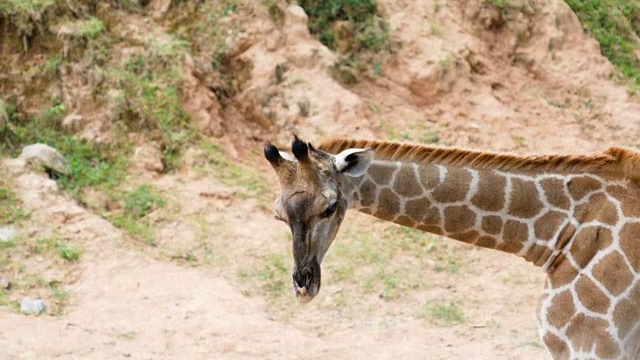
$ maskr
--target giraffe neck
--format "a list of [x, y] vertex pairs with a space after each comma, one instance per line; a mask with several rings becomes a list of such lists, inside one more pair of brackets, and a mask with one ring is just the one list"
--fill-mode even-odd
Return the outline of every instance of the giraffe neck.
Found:
[[350, 192], [350, 207], [382, 219], [483, 247], [516, 254], [546, 270], [552, 265], [568, 241], [572, 239], [578, 226], [588, 212], [587, 195], [605, 186], [601, 179], [591, 175], [550, 173], [538, 174], [514, 173], [499, 170], [477, 169], [451, 166], [375, 160], [366, 174], [355, 181]]

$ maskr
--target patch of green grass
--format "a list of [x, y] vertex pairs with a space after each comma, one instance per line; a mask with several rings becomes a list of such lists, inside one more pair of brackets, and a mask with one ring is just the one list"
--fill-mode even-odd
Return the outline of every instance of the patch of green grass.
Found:
[[32, 36], [38, 28], [42, 29], [44, 21], [46, 21], [45, 13], [55, 8], [57, 4], [57, 0], [0, 0], [0, 8], [4, 14], [6, 14], [10, 23], [14, 25], [19, 34], [23, 36]]
[[445, 326], [451, 326], [465, 321], [465, 317], [463, 311], [461, 307], [458, 303], [454, 302], [434, 302], [427, 305], [427, 312], [429, 315], [431, 320], [438, 325]]
[[51, 302], [47, 299], [48, 313], [55, 315], [61, 314], [64, 308], [68, 304], [69, 294], [63, 288], [64, 280], [59, 281], [50, 277], [51, 271], [63, 279], [67, 279], [66, 272], [73, 272], [80, 257], [81, 250], [77, 247], [71, 246], [68, 240], [56, 234], [49, 236], [16, 238], [11, 247], [0, 248], [0, 274], [7, 276], [12, 286], [8, 289], [0, 289], [0, 306], [7, 306], [17, 311], [19, 310], [19, 300], [26, 294], [31, 294], [45, 298], [50, 297]]
[[265, 256], [265, 260], [264, 265], [259, 274], [260, 279], [263, 281], [264, 285], [263, 285], [270, 294], [278, 295], [284, 294], [286, 285], [285, 280], [289, 280], [288, 271], [285, 265], [285, 261], [282, 255], [272, 253]]
[[95, 17], [91, 17], [86, 20], [78, 20], [71, 22], [64, 23], [67, 29], [66, 35], [76, 37], [78, 38], [95, 39], [102, 33], [105, 31], [105, 26], [103, 22], [99, 19]]
[[566, 2], [578, 16], [584, 28], [600, 43], [602, 52], [616, 67], [621, 74], [632, 83], [632, 90], [637, 91], [640, 87], [640, 42], [639, 38], [640, 32], [640, 3], [635, 1], [617, 0], [567, 0]]
[[134, 218], [139, 219], [145, 216], [155, 207], [163, 207], [166, 203], [162, 198], [152, 192], [148, 185], [140, 185], [134, 190], [127, 193], [124, 197], [124, 213]]
[[441, 238], [412, 228], [397, 226], [390, 226], [375, 234], [347, 225], [338, 236], [328, 253], [323, 265], [331, 276], [336, 285], [341, 284], [347, 288], [346, 292], [355, 292], [344, 296], [352, 296], [375, 293], [382, 299], [386, 301], [394, 300], [415, 289], [421, 289], [427, 286], [426, 271], [446, 272], [453, 274], [457, 273], [461, 265], [453, 250], [453, 246], [443, 242]]
[[[11, 184], [7, 178], [0, 178], [0, 224], [10, 224], [19, 223], [28, 217], [23, 208], [20, 199], [15, 194], [12, 189]], [[0, 248], [10, 246], [12, 242], [0, 242]], [[0, 171], [5, 171], [1, 167]]]
[[264, 176], [256, 169], [240, 163], [234, 163], [228, 160], [221, 148], [215, 143], [204, 141], [200, 143], [200, 148], [205, 152], [208, 162], [207, 168], [219, 179], [227, 186], [236, 187], [240, 186], [242, 190], [236, 191], [235, 194], [242, 199], [255, 198], [261, 201], [265, 200], [270, 191], [267, 186]]
[[[428, 125], [426, 121], [422, 120], [416, 120], [411, 122], [408, 131], [397, 131], [391, 127], [387, 127], [387, 136], [388, 140], [397, 141], [404, 141], [417, 142], [425, 144], [438, 144], [440, 141], [439, 129]], [[385, 126], [383, 121], [380, 126], [384, 128]]]
[[122, 210], [116, 213], [107, 215], [107, 219], [116, 226], [123, 229], [128, 233], [136, 238], [140, 238], [149, 245], [154, 245], [153, 237], [154, 235], [151, 225], [146, 217], [153, 209], [166, 206], [165, 200], [155, 193], [149, 185], [142, 184], [132, 191], [126, 192], [122, 195], [124, 205]]
[[4, 136], [6, 141], [0, 145], [2, 151], [17, 156], [23, 145], [38, 143], [45, 143], [57, 149], [68, 162], [69, 174], [59, 174], [58, 182], [62, 189], [66, 190], [75, 198], [81, 201], [81, 190], [86, 187], [94, 187], [107, 191], [112, 189], [123, 180], [126, 173], [127, 157], [130, 151], [128, 145], [122, 143], [111, 145], [101, 145], [82, 139], [76, 139], [69, 135], [65, 135], [61, 127], [61, 120], [66, 113], [66, 109], [63, 104], [56, 104], [44, 109], [41, 113], [26, 119], [17, 112], [14, 105], [4, 102], [0, 102], [0, 115], [3, 108], [8, 120], [4, 129], [0, 128], [0, 136]]
[[[338, 40], [349, 42], [349, 49], [340, 49], [346, 52], [335, 65], [333, 69], [334, 76], [347, 85], [358, 82], [361, 74], [368, 73], [373, 77], [381, 72], [382, 63], [377, 55], [382, 53], [389, 48], [390, 28], [386, 20], [377, 15], [376, 0], [299, 0], [299, 4], [309, 16], [309, 30], [324, 44], [335, 51], [339, 36], [345, 36], [349, 38]], [[338, 36], [335, 32], [335, 24], [340, 21], [345, 21], [349, 23], [345, 34]]]
[[57, 250], [60, 257], [68, 261], [75, 261], [79, 260], [81, 252], [80, 248], [74, 247], [69, 247], [64, 245], [60, 245]]
[[509, 6], [511, 0], [484, 0], [488, 3], [498, 8], [499, 9], [503, 9]]
[[50, 309], [50, 314], [55, 315], [62, 315], [68, 304], [70, 299], [70, 293], [62, 288], [55, 286], [57, 287], [53, 287], [51, 292], [52, 302]]
[[290, 269], [287, 268], [286, 263], [288, 254], [284, 254], [271, 252], [261, 257], [259, 263], [262, 265], [253, 269], [241, 268], [236, 275], [243, 281], [254, 282], [271, 298], [283, 298], [291, 295], [287, 289], [290, 285], [291, 277], [289, 273]]
[[184, 55], [188, 50], [188, 44], [176, 38], [153, 43], [143, 52], [132, 55], [124, 61], [121, 67], [111, 71], [111, 75], [117, 85], [122, 91], [119, 101], [121, 106], [120, 118], [122, 122], [129, 130], [144, 133], [146, 138], [159, 144], [165, 171], [172, 171], [179, 167], [181, 153], [185, 146], [198, 138], [198, 132], [191, 126], [189, 117], [182, 107], [178, 92], [182, 79], [180, 64]]
[[56, 253], [63, 259], [69, 261], [75, 261], [79, 260], [82, 250], [77, 247], [68, 245], [68, 241], [56, 235], [48, 237], [43, 237], [37, 238], [31, 246], [31, 252], [38, 254]]

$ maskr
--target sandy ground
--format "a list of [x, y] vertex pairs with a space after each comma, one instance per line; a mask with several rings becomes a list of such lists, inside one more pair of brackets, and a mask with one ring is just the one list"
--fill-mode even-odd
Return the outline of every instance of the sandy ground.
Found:
[[[329, 253], [323, 265], [323, 289], [311, 304], [298, 305], [289, 287], [289, 271], [272, 272], [270, 280], [284, 285], [265, 291], [265, 273], [255, 274], [265, 267], [265, 254], [276, 254], [287, 270], [292, 265], [286, 227], [272, 218], [271, 204], [278, 194], [276, 178], [259, 154], [263, 143], [246, 139], [234, 147], [232, 139], [223, 138], [232, 154], [247, 154], [244, 163], [264, 174], [269, 190], [260, 200], [235, 196], [237, 188], [220, 182], [212, 171], [197, 171], [187, 166], [178, 174], [132, 178], [132, 182], [146, 182], [159, 189], [170, 205], [151, 214], [156, 247], [133, 242], [107, 221], [76, 204], [49, 179], [6, 162], [18, 193], [31, 215], [30, 223], [20, 230], [22, 237], [57, 232], [84, 250], [73, 277], [66, 287], [72, 298], [63, 315], [24, 316], [0, 307], [0, 358], [313, 358], [544, 359], [549, 357], [538, 336], [535, 308], [545, 278], [541, 271], [521, 259], [490, 250], [477, 249], [444, 239], [458, 267], [456, 271], [436, 271], [420, 253], [392, 257], [389, 263], [367, 264], [366, 275], [374, 268], [420, 264], [419, 286], [397, 290], [394, 296], [386, 300], [377, 289], [361, 292], [359, 272], [340, 277], [337, 270], [345, 258]], [[314, 142], [328, 135], [372, 137], [416, 141], [436, 135], [439, 144], [522, 153], [584, 153], [600, 151], [611, 145], [638, 147], [640, 106], [621, 83], [611, 79], [612, 66], [600, 55], [597, 43], [584, 34], [575, 16], [562, 1], [534, 2], [539, 10], [529, 16], [517, 11], [503, 27], [490, 26], [497, 16], [478, 1], [381, 1], [400, 46], [377, 79], [348, 88], [338, 86], [323, 67], [333, 59], [320, 50], [318, 63], [295, 65], [306, 49], [320, 46], [306, 33], [298, 40], [289, 32], [283, 47], [275, 50], [259, 38], [240, 56], [258, 63], [243, 96], [250, 98], [266, 81], [274, 64], [289, 58], [292, 63], [279, 98], [309, 97], [312, 116], [304, 122], [294, 120], [292, 114], [283, 114], [262, 140], [288, 141], [293, 129]], [[393, 239], [381, 236], [390, 226], [362, 214], [350, 214], [336, 241], [348, 248], [355, 234], [367, 234], [394, 249]], [[435, 301], [456, 302], [464, 315], [461, 320], [443, 324], [423, 309]], [[187, 253], [195, 253], [198, 261], [184, 261]]]

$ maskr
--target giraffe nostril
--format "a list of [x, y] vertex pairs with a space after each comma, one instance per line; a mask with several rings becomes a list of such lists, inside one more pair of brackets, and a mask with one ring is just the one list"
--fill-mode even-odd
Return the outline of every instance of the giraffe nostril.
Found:
[[313, 271], [314, 270], [309, 267], [304, 267], [299, 271], [294, 273], [293, 278], [296, 284], [299, 288], [309, 288], [313, 282], [314, 278], [314, 274]]

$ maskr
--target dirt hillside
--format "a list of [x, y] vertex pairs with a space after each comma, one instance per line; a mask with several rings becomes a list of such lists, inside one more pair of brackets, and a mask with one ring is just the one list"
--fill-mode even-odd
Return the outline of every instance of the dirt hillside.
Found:
[[[14, 239], [0, 243], [0, 276], [11, 283], [0, 288], [0, 357], [19, 358], [381, 358], [550, 358], [538, 335], [535, 310], [545, 274], [520, 258], [403, 228], [357, 213], [349, 214], [323, 265], [323, 287], [316, 299], [305, 306], [296, 302], [290, 286], [292, 259], [289, 229], [273, 218], [272, 204], [279, 192], [276, 177], [261, 154], [265, 140], [286, 148], [294, 132], [313, 144], [329, 136], [377, 138], [518, 153], [593, 153], [613, 145], [640, 148], [640, 103], [565, 1], [378, 0], [369, 38], [346, 21], [333, 23], [333, 43], [326, 47], [309, 28], [311, 19], [302, 7], [285, 1], [177, 1], [33, 2], [23, 18], [14, 0], [0, 2], [0, 80], [0, 134], [4, 143], [0, 161], [0, 227], [16, 230]], [[16, 158], [23, 144], [35, 141], [48, 142], [70, 160], [70, 174], [56, 179]], [[39, 316], [20, 314], [19, 303], [24, 296], [44, 299], [48, 310]], [[16, 5], [3, 15], [1, 6]]]

